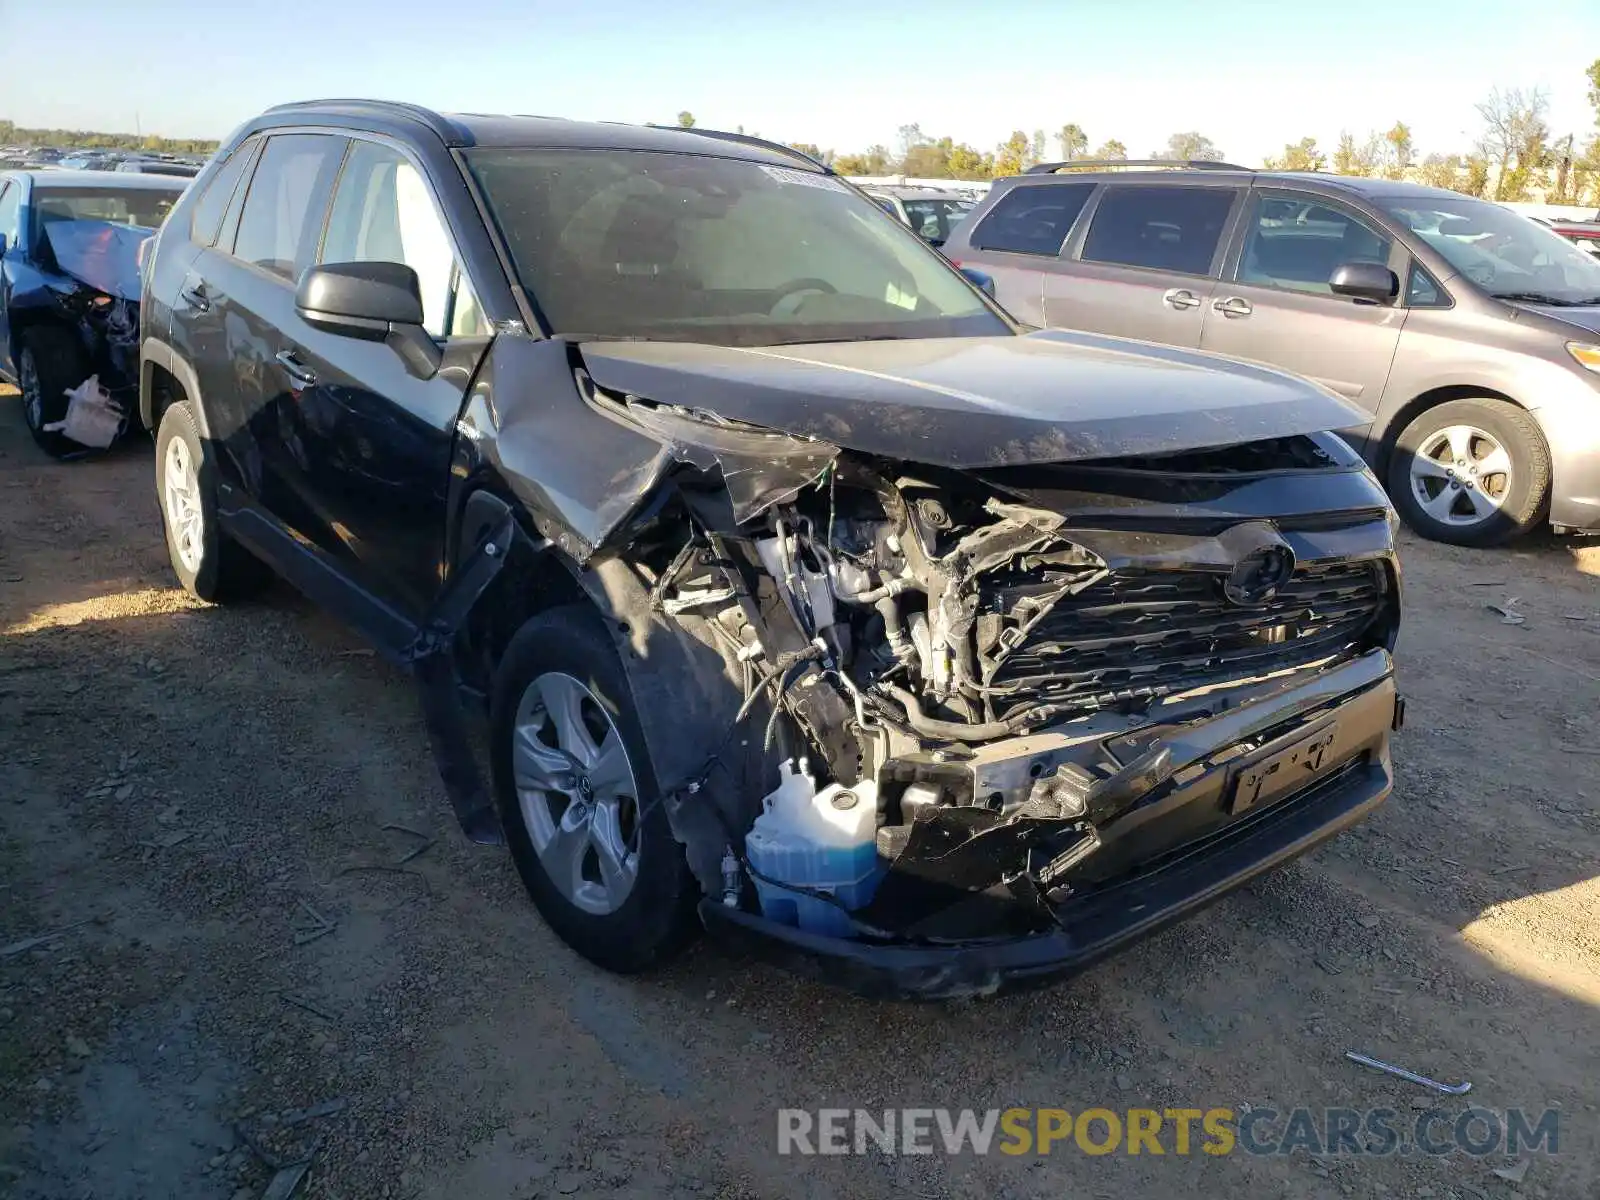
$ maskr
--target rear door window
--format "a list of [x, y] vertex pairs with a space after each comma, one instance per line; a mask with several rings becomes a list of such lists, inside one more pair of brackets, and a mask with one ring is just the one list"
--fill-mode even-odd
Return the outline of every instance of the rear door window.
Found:
[[202, 246], [211, 246], [215, 241], [230, 201], [245, 167], [254, 149], [255, 140], [251, 139], [241, 144], [228, 158], [211, 180], [194, 206], [191, 224], [191, 240]]
[[1095, 186], [1092, 182], [1017, 186], [1006, 192], [979, 222], [969, 240], [973, 248], [1056, 257]]
[[1080, 256], [1082, 260], [1194, 275], [1209, 274], [1238, 190], [1214, 187], [1112, 185], [1106, 189], [1093, 215]]
[[243, 206], [234, 246], [235, 257], [293, 282], [313, 262], [331, 181], [345, 150], [346, 138], [315, 133], [271, 136], [263, 150]]
[[1336, 267], [1352, 261], [1388, 263], [1392, 242], [1357, 215], [1341, 207], [1313, 201], [1286, 202], [1276, 197], [1258, 198], [1251, 217], [1237, 273], [1237, 282], [1321, 294], [1332, 294], [1329, 281]]

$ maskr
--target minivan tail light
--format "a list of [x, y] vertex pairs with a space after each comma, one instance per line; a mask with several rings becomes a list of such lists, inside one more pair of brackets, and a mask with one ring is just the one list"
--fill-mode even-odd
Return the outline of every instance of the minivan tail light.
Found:
[[1588, 370], [1600, 373], [1600, 345], [1569, 342], [1566, 345], [1567, 350], [1577, 362]]

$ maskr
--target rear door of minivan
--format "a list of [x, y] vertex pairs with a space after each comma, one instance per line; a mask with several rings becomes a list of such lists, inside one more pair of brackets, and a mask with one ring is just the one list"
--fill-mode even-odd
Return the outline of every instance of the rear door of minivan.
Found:
[[958, 265], [974, 263], [994, 280], [996, 300], [1018, 320], [1031, 325], [1046, 325], [1042, 304], [1045, 274], [1060, 267], [1062, 250], [1096, 185], [1092, 180], [1070, 181], [1043, 178], [1020, 180], [1002, 192], [988, 209], [963, 223], [947, 244], [944, 251]]
[[1042, 300], [1043, 316], [1047, 325], [1128, 337], [1188, 348], [1200, 347], [1206, 310], [1228, 239], [1227, 235], [1246, 190], [1238, 181], [1185, 179], [1180, 182], [1107, 183], [1101, 190], [1059, 268], [1046, 276]]

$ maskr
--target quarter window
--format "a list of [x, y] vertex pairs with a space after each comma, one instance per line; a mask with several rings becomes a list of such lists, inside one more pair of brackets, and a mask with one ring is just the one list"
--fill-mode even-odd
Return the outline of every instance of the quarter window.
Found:
[[1451, 302], [1441, 287], [1433, 278], [1429, 272], [1414, 260], [1409, 271], [1406, 292], [1406, 303], [1408, 307], [1449, 307]]
[[210, 246], [215, 242], [230, 201], [255, 144], [253, 139], [237, 147], [212, 178], [194, 206], [190, 232], [191, 240], [202, 246]]
[[346, 140], [328, 135], [277, 135], [268, 139], [251, 182], [239, 222], [234, 251], [236, 257], [292, 281], [312, 262], [324, 211], [327, 182], [337, 168]]
[[341, 173], [332, 204], [326, 236], [319, 259], [321, 263], [384, 262], [404, 264], [416, 272], [423, 300], [425, 329], [436, 338], [446, 334], [456, 270], [452, 245], [434, 206], [427, 183], [415, 166], [400, 153], [374, 142], [356, 141]]
[[1147, 268], [1183, 274], [1201, 275], [1208, 274], [1236, 195], [1229, 188], [1166, 186], [1108, 186], [1099, 203], [1086, 236], [1081, 256], [1086, 261]]
[[1389, 238], [1373, 230], [1367, 223], [1346, 210], [1308, 201], [1287, 203], [1278, 198], [1263, 198], [1256, 202], [1237, 276], [1239, 282], [1331, 295], [1329, 281], [1337, 266], [1351, 262], [1388, 263], [1392, 244]]
[[970, 244], [976, 249], [1005, 251], [1054, 257], [1058, 255], [1095, 185], [1087, 182], [1073, 184], [1019, 185], [1006, 192], [980, 221], [971, 235]]

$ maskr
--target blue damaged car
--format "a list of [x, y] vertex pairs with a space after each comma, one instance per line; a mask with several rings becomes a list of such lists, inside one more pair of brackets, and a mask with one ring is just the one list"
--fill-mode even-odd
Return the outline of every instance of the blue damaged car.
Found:
[[[141, 254], [187, 185], [187, 179], [152, 175], [55, 170], [0, 173], [0, 376], [19, 385], [24, 416], [35, 441], [54, 457], [70, 456], [138, 427], [125, 416], [136, 411]], [[67, 435], [78, 427], [67, 423], [68, 393], [97, 378], [108, 412], [122, 414], [87, 445]]]

